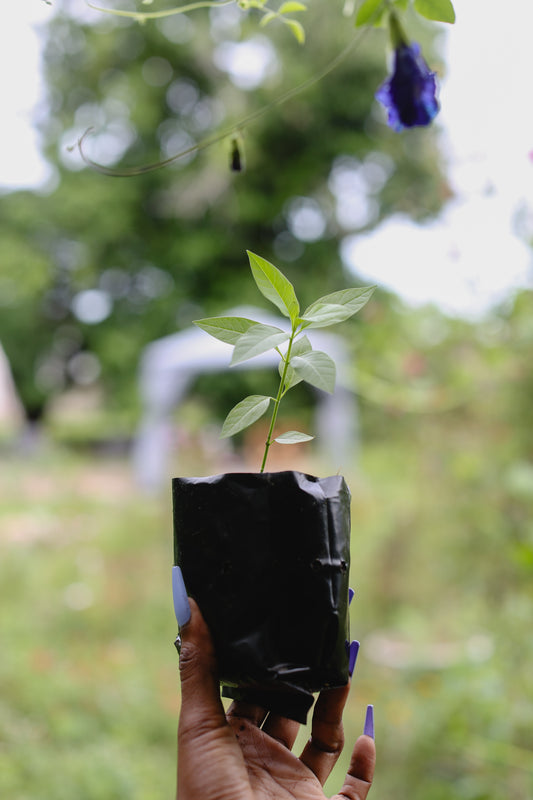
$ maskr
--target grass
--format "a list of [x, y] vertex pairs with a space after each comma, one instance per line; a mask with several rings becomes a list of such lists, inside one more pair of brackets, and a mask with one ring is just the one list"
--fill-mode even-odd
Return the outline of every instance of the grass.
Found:
[[29, 464], [13, 461], [2, 472], [2, 605], [0, 609], [3, 647], [0, 669], [3, 700], [0, 710], [0, 795], [18, 800], [38, 798], [158, 798], [172, 796], [175, 770], [174, 738], [178, 707], [176, 654], [172, 644], [175, 628], [166, 588], [171, 555], [168, 506], [137, 495], [126, 462], [90, 462], [62, 453], [52, 453]]

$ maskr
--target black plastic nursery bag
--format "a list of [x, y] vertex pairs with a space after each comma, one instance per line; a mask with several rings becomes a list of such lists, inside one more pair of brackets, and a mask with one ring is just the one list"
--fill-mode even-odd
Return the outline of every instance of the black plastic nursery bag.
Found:
[[348, 683], [348, 660], [344, 641], [349, 639], [348, 596], [350, 525], [350, 493], [342, 476], [319, 478], [292, 471], [276, 473], [231, 473], [202, 478], [173, 478], [174, 528], [174, 560], [181, 568], [188, 593], [197, 601], [214, 637], [221, 680], [226, 696], [241, 698], [303, 722], [313, 700], [311, 692]]

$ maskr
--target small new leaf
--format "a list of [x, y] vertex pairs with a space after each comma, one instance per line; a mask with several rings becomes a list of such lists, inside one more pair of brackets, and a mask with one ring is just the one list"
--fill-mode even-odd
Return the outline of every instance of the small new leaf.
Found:
[[282, 18], [284, 23], [288, 26], [296, 39], [298, 43], [303, 45], [305, 42], [305, 31], [301, 23], [296, 20], [287, 18]]
[[267, 410], [272, 398], [260, 395], [252, 395], [247, 397], [234, 406], [228, 414], [223, 424], [220, 438], [226, 438], [235, 434], [243, 430], [252, 424], [262, 416]]
[[293, 321], [296, 319], [299, 313], [299, 304], [295, 292], [294, 287], [278, 268], [263, 258], [247, 251], [253, 277], [261, 293], [281, 311], [284, 315], [288, 317]]
[[247, 331], [240, 336], [235, 346], [231, 361], [231, 365], [235, 365], [261, 354], [275, 347], [289, 339], [290, 334], [276, 327], [259, 323], [256, 323], [249, 327]]
[[310, 441], [315, 438], [313, 436], [297, 431], [288, 431], [275, 438], [276, 442], [284, 444], [292, 444]]
[[303, 3], [290, 0], [287, 2], [285, 2], [279, 7], [278, 12], [280, 14], [293, 13], [307, 10], [307, 7]]
[[318, 388], [330, 393], [334, 392], [336, 376], [336, 369], [335, 364], [329, 355], [321, 351], [311, 351], [311, 352], [291, 358], [290, 364], [297, 374], [305, 381]]
[[456, 18], [454, 8], [451, 0], [414, 0], [414, 9], [422, 16], [430, 20], [444, 22], [453, 24]]
[[261, 18], [260, 25], [260, 26], [264, 27], [279, 16], [276, 12], [268, 12], [264, 14], [265, 15]]
[[384, 0], [364, 0], [356, 15], [355, 22], [356, 27], [360, 27], [371, 24], [376, 24], [380, 17], [384, 6]]
[[194, 324], [215, 338], [234, 346], [240, 338], [249, 328], [257, 323], [246, 318], [238, 317], [213, 317], [194, 321]]

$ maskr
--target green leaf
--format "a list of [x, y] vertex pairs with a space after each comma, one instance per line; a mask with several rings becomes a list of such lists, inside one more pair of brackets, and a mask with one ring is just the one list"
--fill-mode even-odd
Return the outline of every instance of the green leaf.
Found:
[[306, 323], [304, 327], [310, 327], [315, 328], [324, 327], [344, 321], [361, 309], [368, 302], [374, 291], [375, 287], [362, 287], [342, 290], [323, 296], [309, 306], [304, 312], [301, 320]]
[[456, 19], [455, 11], [451, 0], [414, 0], [414, 9], [422, 16], [430, 20], [445, 22], [453, 24]]
[[[294, 342], [291, 351], [291, 358], [302, 355], [312, 350], [312, 346], [307, 336], [303, 335]], [[285, 377], [285, 391], [291, 388], [301, 382], [303, 378], [297, 375], [289, 361], [289, 363]], [[281, 361], [278, 366], [278, 370], [281, 378], [283, 375], [285, 362]]]
[[276, 442], [284, 444], [291, 444], [305, 442], [315, 439], [310, 435], [297, 431], [288, 431], [275, 438]]
[[[285, 377], [284, 391], [287, 391], [295, 386], [303, 380], [303, 378], [297, 375], [294, 369], [289, 365], [286, 372]], [[281, 378], [283, 376], [284, 366], [284, 362], [280, 362], [278, 369]]]
[[356, 27], [360, 27], [366, 25], [375, 23], [376, 19], [380, 16], [381, 8], [384, 4], [383, 0], [364, 0], [356, 15], [355, 22]]
[[272, 399], [271, 397], [260, 395], [250, 395], [238, 403], [230, 410], [223, 424], [220, 438], [226, 438], [235, 434], [248, 427], [261, 417], [267, 410]]
[[291, 30], [298, 43], [303, 45], [305, 42], [305, 31], [301, 23], [294, 19], [282, 18], [283, 21]]
[[302, 335], [297, 339], [295, 340], [291, 349], [291, 358], [295, 356], [303, 355], [305, 353], [309, 352], [313, 349], [311, 343], [309, 339], [306, 335]]
[[238, 0], [238, 4], [243, 10], [247, 10], [251, 8], [262, 9], [264, 5], [264, 0]]
[[301, 318], [302, 322], [306, 328], [316, 328], [325, 327], [342, 322], [349, 318], [355, 312], [352, 312], [344, 306], [339, 304], [323, 304], [315, 303], [312, 310], [306, 313], [305, 317]]
[[244, 333], [239, 338], [235, 346], [231, 362], [231, 366], [240, 363], [263, 353], [290, 339], [290, 334], [281, 330], [280, 328], [259, 323], [255, 323]]
[[213, 317], [193, 321], [194, 324], [215, 338], [228, 344], [235, 345], [243, 333], [245, 333], [249, 328], [257, 323], [246, 318], [238, 317]]
[[276, 12], [266, 12], [259, 22], [260, 26], [264, 27], [279, 16]]
[[336, 371], [335, 363], [327, 354], [321, 351], [312, 351], [301, 356], [297, 356], [289, 362], [297, 374], [301, 376], [304, 380], [314, 386], [327, 392], [332, 393], [335, 387]]
[[353, 314], [360, 310], [368, 301], [375, 290], [375, 285], [368, 287], [361, 287], [345, 289], [334, 292], [319, 298], [307, 308], [302, 317], [308, 318], [308, 315], [313, 313], [315, 307], [325, 305], [342, 305]]
[[294, 287], [278, 268], [263, 258], [248, 251], [247, 251], [253, 276], [256, 283], [261, 293], [281, 311], [284, 315], [289, 317], [293, 322], [299, 314], [299, 304], [295, 294]]
[[395, 0], [394, 5], [400, 9], [400, 10], [405, 11], [407, 10], [409, 4], [409, 0]]
[[278, 12], [280, 14], [293, 13], [301, 11], [306, 11], [307, 7], [303, 3], [290, 0], [287, 2], [285, 2], [279, 7]]

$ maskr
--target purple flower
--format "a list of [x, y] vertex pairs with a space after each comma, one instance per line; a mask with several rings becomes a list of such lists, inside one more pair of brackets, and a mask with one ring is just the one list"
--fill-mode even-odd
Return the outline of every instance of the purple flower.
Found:
[[401, 41], [395, 48], [394, 70], [392, 76], [383, 83], [376, 93], [376, 97], [388, 111], [388, 123], [394, 130], [399, 131], [406, 127], [421, 126], [428, 125], [436, 115], [439, 109], [436, 93], [437, 89], [435, 73], [431, 72], [421, 53], [419, 45], [415, 42], [408, 44]]

